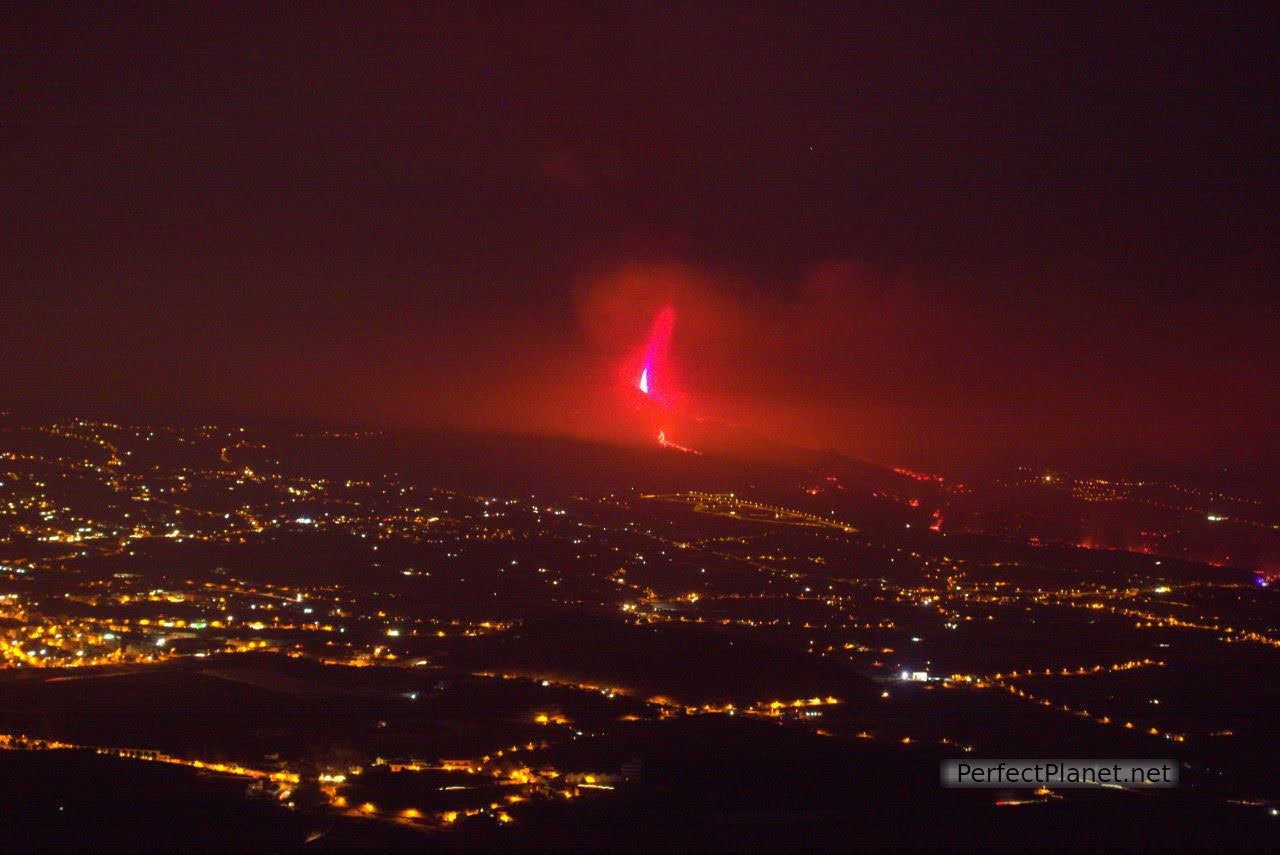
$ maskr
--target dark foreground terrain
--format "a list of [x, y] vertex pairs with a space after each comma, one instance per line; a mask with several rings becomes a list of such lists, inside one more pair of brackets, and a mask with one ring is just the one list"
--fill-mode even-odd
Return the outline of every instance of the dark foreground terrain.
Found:
[[[926, 848], [1273, 850], [1280, 844], [1280, 696], [1269, 677], [1280, 664], [1276, 593], [1264, 568], [1192, 560], [1233, 540], [1268, 550], [1271, 506], [1247, 495], [1049, 476], [1019, 484], [963, 485], [932, 475], [819, 456], [763, 466], [657, 449], [635, 453], [564, 443], [440, 440], [425, 454], [423, 437], [133, 426], [75, 420], [0, 427], [0, 789], [3, 852], [706, 851], [918, 850]], [[937, 780], [945, 758], [1166, 758], [1179, 763], [1183, 785], [1174, 790], [943, 790]], [[1130, 517], [1161, 543], [1128, 550], [1080, 546], [1081, 505], [1105, 506], [1108, 531], [1122, 533]]]

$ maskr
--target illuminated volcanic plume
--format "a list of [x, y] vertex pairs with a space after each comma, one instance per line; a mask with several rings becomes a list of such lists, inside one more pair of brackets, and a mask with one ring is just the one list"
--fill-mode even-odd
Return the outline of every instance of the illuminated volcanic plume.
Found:
[[[676, 396], [669, 381], [669, 348], [675, 321], [675, 312], [673, 306], [665, 306], [656, 316], [644, 349], [640, 371], [635, 381], [635, 386], [643, 396], [663, 411], [673, 413], [676, 408]], [[657, 434], [657, 441], [660, 447], [696, 454], [700, 452], [668, 439], [665, 428], [659, 427]]]
[[656, 316], [644, 349], [643, 361], [636, 385], [640, 392], [664, 407], [671, 408], [673, 404], [666, 383], [666, 371], [668, 363], [668, 354], [675, 321], [675, 312], [673, 306], [665, 306]]

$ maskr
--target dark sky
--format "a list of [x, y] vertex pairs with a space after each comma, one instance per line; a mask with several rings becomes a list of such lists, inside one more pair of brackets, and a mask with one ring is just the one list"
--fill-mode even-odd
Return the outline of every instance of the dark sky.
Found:
[[697, 415], [755, 433], [890, 462], [1133, 459], [1178, 463], [1280, 463], [1280, 347], [1277, 343], [1280, 119], [1280, 18], [1262, 4], [1252, 16], [1120, 3], [1114, 13], [1050, 4], [813, 4], [699, 6], [530, 4], [523, 11], [481, 12], [488, 4], [305, 4], [288, 13], [250, 4], [7, 5], [0, 70], [0, 240], [4, 333], [0, 338], [0, 397], [13, 407], [486, 428], [625, 438], [634, 434], [615, 381], [661, 305], [676, 307], [672, 361]]

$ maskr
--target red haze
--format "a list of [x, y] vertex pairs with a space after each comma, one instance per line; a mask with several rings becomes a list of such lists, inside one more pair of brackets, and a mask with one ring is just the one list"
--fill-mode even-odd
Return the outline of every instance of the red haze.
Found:
[[[1048, 296], [1040, 304], [1000, 306], [967, 301], [979, 283], [935, 272], [892, 270], [842, 260], [815, 265], [795, 284], [756, 283], [705, 268], [675, 263], [622, 265], [581, 283], [576, 298], [578, 333], [554, 348], [530, 338], [506, 393], [493, 392], [505, 382], [491, 373], [478, 380], [470, 424], [647, 444], [665, 427], [668, 438], [695, 444], [759, 446], [761, 440], [840, 451], [878, 461], [939, 464], [1113, 452], [1139, 454], [1222, 454], [1256, 441], [1261, 412], [1244, 409], [1257, 397], [1249, 375], [1228, 371], [1164, 340], [1164, 327], [1177, 321], [1178, 306], [1099, 308], [1073, 299], [1070, 289], [1042, 288]], [[1239, 365], [1248, 353], [1275, 347], [1260, 325], [1245, 329], [1203, 330], [1200, 337], [1224, 365]], [[653, 410], [672, 410], [689, 425], [666, 422]], [[647, 366], [648, 397], [636, 388]]]

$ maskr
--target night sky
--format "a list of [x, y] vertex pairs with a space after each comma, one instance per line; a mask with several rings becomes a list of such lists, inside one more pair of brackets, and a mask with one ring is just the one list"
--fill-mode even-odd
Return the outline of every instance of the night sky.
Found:
[[0, 396], [5, 408], [75, 413], [468, 428], [638, 441], [624, 373], [663, 306], [675, 309], [669, 357], [689, 415], [736, 432], [888, 462], [954, 465], [993, 461], [1126, 459], [1187, 464], [1280, 464], [1280, 315], [1279, 16], [1202, 13], [1128, 4], [1115, 15], [1052, 4], [966, 4], [950, 12], [889, 4], [854, 13], [844, 3], [700, 6], [541, 4], [510, 12], [417, 4], [303, 4], [306, 15], [241, 4], [131, 4], [9, 4], [0, 63], [0, 242], [4, 332], [0, 339]]

